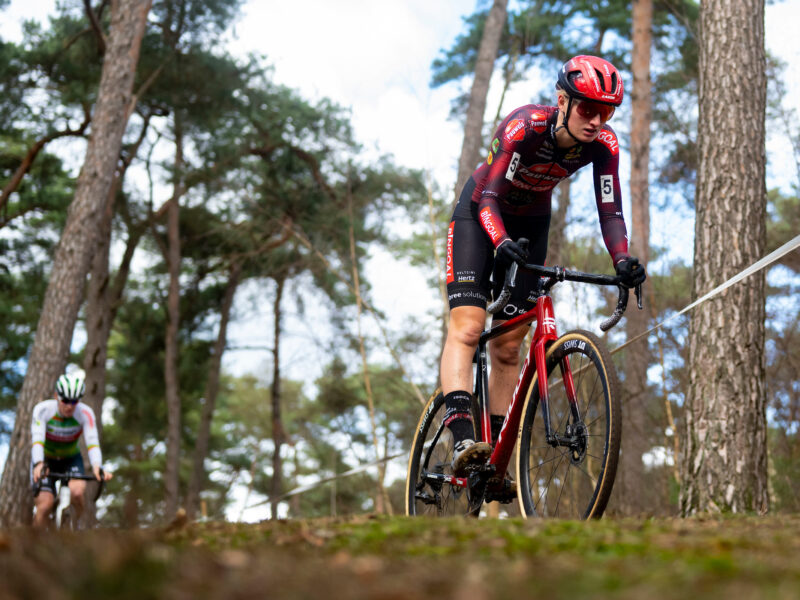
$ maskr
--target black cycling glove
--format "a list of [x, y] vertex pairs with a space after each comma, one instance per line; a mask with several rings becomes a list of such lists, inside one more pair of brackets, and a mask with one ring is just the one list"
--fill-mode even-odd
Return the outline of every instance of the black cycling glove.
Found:
[[644, 266], [640, 264], [639, 259], [635, 257], [629, 257], [619, 261], [615, 266], [616, 272], [620, 278], [620, 282], [628, 288], [632, 288], [643, 283], [646, 279], [646, 274]]
[[502, 264], [509, 265], [514, 262], [520, 265], [523, 265], [527, 263], [527, 252], [518, 244], [510, 239], [506, 239], [496, 248], [496, 260]]

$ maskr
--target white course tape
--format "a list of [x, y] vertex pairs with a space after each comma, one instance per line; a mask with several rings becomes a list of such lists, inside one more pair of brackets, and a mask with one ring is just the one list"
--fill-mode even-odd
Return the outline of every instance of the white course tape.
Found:
[[[320, 486], [326, 483], [349, 476], [362, 472], [381, 463], [387, 462], [403, 456], [407, 456], [407, 453], [403, 452], [389, 456], [364, 464], [358, 466], [347, 471], [330, 476], [305, 485], [299, 486], [279, 496], [277, 500], [282, 500], [292, 496], [300, 494]], [[267, 498], [266, 500], [247, 506], [247, 508], [253, 508], [271, 503], [273, 499]]]
[[645, 332], [639, 334], [610, 352], [613, 354], [621, 350], [664, 325], [668, 322], [676, 318], [747, 277], [763, 269], [792, 251], [800, 247], [800, 234], [794, 238], [766, 256], [688, 305], [679, 312], [672, 315]]

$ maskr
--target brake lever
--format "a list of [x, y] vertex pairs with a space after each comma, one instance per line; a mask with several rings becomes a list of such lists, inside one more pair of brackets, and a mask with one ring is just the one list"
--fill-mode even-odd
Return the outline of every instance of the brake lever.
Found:
[[637, 301], [637, 306], [639, 310], [643, 310], [642, 297], [642, 293], [641, 284], [637, 284], [639, 285], [636, 285], [634, 291]]

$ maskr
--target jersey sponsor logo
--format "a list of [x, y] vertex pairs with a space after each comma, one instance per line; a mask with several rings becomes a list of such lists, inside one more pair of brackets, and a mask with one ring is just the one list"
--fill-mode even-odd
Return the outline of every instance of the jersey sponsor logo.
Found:
[[510, 181], [513, 181], [521, 155], [516, 152], [514, 152], [505, 175], [505, 178]]
[[453, 264], [453, 246], [454, 226], [454, 222], [450, 222], [448, 231], [446, 251], [446, 283], [451, 283], [454, 281]]
[[90, 427], [94, 427], [94, 422], [92, 413], [88, 410], [84, 409], [82, 411]]
[[495, 138], [492, 142], [491, 148], [492, 152], [496, 153], [499, 147], [500, 142], [498, 138]]
[[614, 196], [613, 175], [608, 174], [600, 176], [600, 183], [601, 203], [614, 203]]
[[493, 153], [490, 151], [487, 157], [486, 161], [488, 165], [491, 165], [493, 161]]
[[619, 150], [618, 140], [614, 134], [611, 131], [603, 129], [598, 135], [596, 139], [608, 148], [612, 155], [617, 155]]
[[519, 170], [519, 179], [513, 183], [521, 187], [535, 191], [546, 191], [551, 189], [563, 179], [569, 175], [568, 171], [556, 163], [547, 163], [543, 164], [536, 164], [529, 167], [521, 167]]
[[480, 220], [482, 225], [493, 243], [494, 243], [502, 237], [496, 225], [494, 215], [489, 207], [486, 207], [480, 211]]
[[536, 111], [531, 114], [529, 121], [530, 126], [533, 128], [536, 133], [543, 133], [546, 129], [547, 121], [547, 117], [546, 113]]
[[510, 142], [522, 140], [525, 136], [525, 132], [524, 128], [525, 124], [523, 120], [519, 119], [514, 119], [508, 123], [505, 129], [505, 139]]
[[570, 149], [564, 157], [567, 160], [572, 160], [576, 159], [580, 156], [583, 146], [581, 145], [576, 145]]

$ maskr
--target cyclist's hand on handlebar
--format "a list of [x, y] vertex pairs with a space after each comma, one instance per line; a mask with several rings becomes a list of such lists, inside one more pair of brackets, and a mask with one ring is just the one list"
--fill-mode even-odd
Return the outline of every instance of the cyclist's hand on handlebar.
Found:
[[44, 467], [44, 463], [45, 462], [41, 461], [33, 467], [33, 479], [34, 483], [38, 483], [38, 481], [42, 478], [43, 474]]
[[93, 466], [93, 471], [95, 478], [99, 481], [106, 481], [110, 480], [113, 476], [111, 472], [104, 470], [99, 466]]
[[527, 260], [527, 252], [517, 243], [510, 239], [506, 239], [496, 248], [496, 259], [502, 264], [509, 265], [515, 262], [520, 265], [526, 264]]
[[629, 288], [633, 288], [643, 283], [646, 279], [646, 274], [644, 266], [640, 263], [638, 258], [634, 257], [628, 257], [619, 261], [615, 266], [616, 273], [620, 278], [620, 282], [625, 286]]

